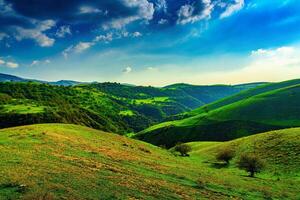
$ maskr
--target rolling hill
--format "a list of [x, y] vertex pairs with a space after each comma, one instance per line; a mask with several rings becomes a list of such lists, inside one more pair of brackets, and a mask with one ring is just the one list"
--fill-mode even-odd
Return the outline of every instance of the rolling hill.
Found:
[[165, 145], [170, 147], [179, 142], [185, 142], [202, 140], [203, 141], [225, 141], [257, 133], [284, 128], [300, 126], [299, 116], [300, 114], [300, 90], [299, 79], [287, 82], [272, 84], [265, 86], [261, 86], [256, 89], [249, 90], [202, 107], [192, 112], [195, 115], [181, 120], [171, 121], [156, 125], [145, 130], [139, 133], [136, 137], [145, 141], [158, 145]]
[[[268, 198], [281, 199], [299, 199], [299, 179], [280, 173], [280, 181], [274, 174], [266, 172], [259, 174], [259, 178], [252, 178], [246, 177], [244, 172], [232, 167], [221, 169], [217, 169], [203, 162], [201, 155], [192, 151], [191, 157], [181, 157], [175, 156], [170, 152], [143, 142], [134, 140], [121, 136], [74, 125], [49, 124], [25, 126], [0, 130], [0, 199], [123, 199], [236, 199], [264, 199]], [[285, 141], [284, 134], [275, 142]], [[296, 138], [292, 135], [287, 137], [294, 143]], [[283, 148], [293, 147], [292, 145], [288, 146], [283, 142]], [[281, 148], [280, 142], [275, 148]], [[296, 154], [298, 149], [294, 149]]]
[[[135, 86], [115, 83], [102, 83], [80, 84], [74, 81], [42, 82], [2, 74], [0, 80], [0, 128], [37, 123], [51, 123], [55, 122], [66, 123], [72, 123], [92, 127], [97, 129], [119, 133], [123, 134], [140, 131], [154, 124], [164, 121], [170, 116], [190, 110], [206, 103], [238, 92], [250, 86], [229, 86], [224, 85], [216, 86], [207, 86], [179, 85], [168, 88], [162, 88]], [[261, 83], [256, 83], [251, 86], [252, 88]]]
[[230, 149], [235, 153], [235, 157], [234, 161], [244, 153], [253, 153], [261, 158], [267, 162], [266, 169], [269, 173], [285, 174], [289, 174], [290, 176], [299, 177], [300, 175], [300, 128], [293, 128], [289, 129], [286, 129], [268, 132], [242, 138], [227, 142], [194, 142], [188, 143], [192, 148], [191, 155], [199, 156], [203, 159], [207, 161], [214, 162], [216, 153], [222, 151], [222, 149]]

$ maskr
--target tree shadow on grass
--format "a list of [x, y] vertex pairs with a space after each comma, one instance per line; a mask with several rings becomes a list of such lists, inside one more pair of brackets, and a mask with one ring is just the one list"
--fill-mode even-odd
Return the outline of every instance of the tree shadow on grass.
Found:
[[213, 164], [212, 162], [210, 166], [213, 168], [219, 169], [224, 168], [228, 168], [229, 165], [227, 163], [213, 162]]

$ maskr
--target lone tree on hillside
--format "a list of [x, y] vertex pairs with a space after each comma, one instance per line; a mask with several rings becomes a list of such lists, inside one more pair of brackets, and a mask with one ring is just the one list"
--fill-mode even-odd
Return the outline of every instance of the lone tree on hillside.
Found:
[[259, 157], [254, 154], [243, 154], [240, 158], [237, 163], [238, 167], [239, 168], [244, 170], [248, 172], [250, 177], [254, 177], [256, 172], [257, 173], [258, 173], [262, 171], [264, 167], [264, 163]]
[[228, 148], [226, 148], [221, 150], [217, 153], [216, 158], [219, 161], [225, 162], [227, 166], [228, 165], [230, 164], [230, 160], [232, 160], [234, 156], [234, 151]]
[[182, 156], [189, 156], [188, 151], [189, 153], [192, 149], [189, 145], [185, 144], [177, 144], [175, 147], [175, 151], [179, 152], [181, 155]]

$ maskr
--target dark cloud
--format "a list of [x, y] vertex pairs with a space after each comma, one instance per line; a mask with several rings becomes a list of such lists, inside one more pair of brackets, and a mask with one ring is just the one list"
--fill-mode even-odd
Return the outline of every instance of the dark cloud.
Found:
[[[42, 0], [5, 0], [6, 3], [11, 4], [13, 9], [18, 13], [23, 16], [39, 20], [46, 20], [50, 19], [62, 21], [66, 23], [93, 23], [98, 22], [99, 24], [102, 22], [107, 21], [113, 18], [120, 18], [129, 16], [134, 15], [138, 12], [138, 7], [127, 7], [124, 3], [124, 1], [118, 0], [110, 1], [96, 0], [92, 1], [80, 0]], [[88, 9], [86, 11], [88, 12], [82, 12], [82, 8], [90, 8], [90, 13]], [[92, 12], [96, 10], [100, 12]]]

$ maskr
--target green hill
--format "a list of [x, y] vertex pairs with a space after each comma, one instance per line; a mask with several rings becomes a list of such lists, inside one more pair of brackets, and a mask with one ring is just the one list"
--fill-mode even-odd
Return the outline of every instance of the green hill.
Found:
[[300, 177], [300, 128], [292, 128], [290, 129], [286, 129], [274, 131], [269, 132], [246, 137], [227, 142], [195, 142], [187, 143], [193, 148], [191, 154], [199, 156], [205, 160], [211, 162], [215, 161], [215, 157], [216, 153], [222, 151], [222, 149], [232, 149], [235, 153], [235, 157], [234, 162], [241, 154], [248, 153], [253, 153], [261, 158], [267, 162], [266, 169], [269, 173], [286, 174], [290, 174], [290, 176]]
[[[115, 199], [241, 199], [299, 199], [299, 179], [281, 173], [279, 182], [277, 176], [267, 172], [258, 175], [258, 179], [246, 177], [244, 172], [234, 169], [217, 169], [208, 165], [198, 154], [191, 153], [191, 157], [181, 157], [175, 156], [170, 152], [143, 142], [137, 141], [121, 136], [74, 125], [44, 124], [18, 127], [0, 130], [0, 199]], [[284, 148], [291, 148], [296, 154], [299, 149], [293, 149], [293, 143], [288, 147], [284, 141]], [[290, 139], [294, 142], [296, 138], [292, 135]], [[275, 148], [282, 148], [278, 144]]]
[[[213, 110], [232, 103], [245, 99], [249, 98], [253, 96], [267, 92], [278, 89], [295, 85], [300, 84], [300, 79], [294, 79], [296, 80], [292, 80], [276, 83], [265, 83], [251, 84], [247, 84], [241, 85], [243, 89], [240, 93], [217, 100], [216, 101], [188, 112], [179, 114], [177, 116], [173, 116], [173, 119], [181, 119], [198, 115], [204, 113], [206, 113]], [[251, 86], [249, 87], [247, 89], [247, 86]]]
[[[174, 145], [178, 142], [201, 141], [225, 141], [261, 132], [284, 128], [300, 126], [300, 122], [299, 118], [300, 112], [300, 85], [297, 85], [298, 81], [294, 81], [281, 83], [282, 89], [275, 89], [256, 95], [248, 97], [249, 93], [253, 93], [258, 90], [252, 90], [241, 93], [248, 94], [246, 98], [221, 106], [217, 106], [218, 102], [206, 106], [212, 109], [205, 112], [199, 112], [200, 114], [182, 120], [172, 121], [156, 125], [145, 130], [139, 133], [136, 137], [145, 141], [158, 145], [166, 145], [169, 147]], [[241, 96], [242, 95], [238, 95], [228, 98], [219, 102], [223, 103]], [[260, 91], [265, 91], [267, 88], [259, 88]], [[277, 88], [278, 84], [274, 84], [272, 88]], [[291, 86], [285, 87], [283, 86], [297, 84]]]
[[[123, 85], [116, 83], [96, 83], [79, 85], [66, 87], [30, 82], [25, 83], [18, 79], [19, 82], [4, 82], [0, 83], [0, 128], [37, 123], [72, 123], [92, 127], [97, 129], [119, 133], [123, 134], [140, 131], [152, 125], [163, 121], [169, 116], [187, 111], [204, 104], [201, 99], [206, 102], [239, 92], [244, 87], [224, 86], [185, 86], [191, 88], [189, 92], [182, 89], [173, 87], [172, 89]], [[211, 95], [210, 100], [204, 96], [196, 98], [189, 94], [197, 91], [202, 94]]]

